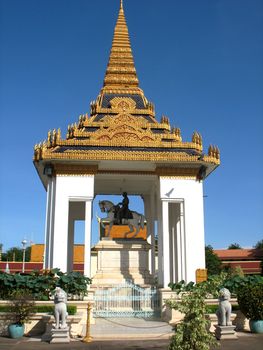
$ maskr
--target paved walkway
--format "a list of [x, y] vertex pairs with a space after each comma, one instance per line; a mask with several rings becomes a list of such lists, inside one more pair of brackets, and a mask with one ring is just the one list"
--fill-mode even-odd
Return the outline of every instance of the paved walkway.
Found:
[[91, 326], [91, 335], [97, 340], [110, 340], [133, 339], [169, 339], [173, 334], [172, 327], [168, 324], [159, 320], [146, 319], [138, 318], [96, 318], [96, 324]]
[[[169, 338], [173, 333], [171, 327], [166, 323], [155, 320], [139, 319], [116, 318], [114, 319], [96, 319], [96, 325], [92, 325], [91, 330], [91, 334], [93, 337], [93, 341], [87, 344], [82, 342], [81, 339], [72, 341], [68, 344], [50, 344], [45, 342], [41, 342], [40, 338], [28, 338], [24, 337], [18, 340], [2, 337], [0, 337], [0, 350], [79, 350], [88, 349], [93, 350], [167, 350], [170, 341]], [[210, 350], [263, 350], [263, 334], [252, 334], [248, 332], [238, 332], [238, 340], [226, 340], [220, 342], [221, 346]]]
[[[169, 343], [169, 339], [143, 340], [136, 340], [102, 341], [94, 341], [91, 343], [86, 344], [79, 341], [74, 341], [69, 344], [54, 344], [44, 343], [37, 340], [33, 341], [27, 338], [23, 338], [19, 340], [15, 340], [7, 338], [0, 337], [0, 350], [72, 350], [142, 350], [167, 350]], [[221, 347], [212, 350], [262, 350], [263, 346], [263, 334], [238, 333], [239, 338], [236, 340], [221, 341]]]

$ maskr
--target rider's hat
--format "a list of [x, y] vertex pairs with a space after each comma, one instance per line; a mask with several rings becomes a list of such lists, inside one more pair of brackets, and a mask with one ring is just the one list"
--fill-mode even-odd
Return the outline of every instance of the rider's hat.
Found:
[[127, 192], [123, 192], [123, 196], [127, 196]]

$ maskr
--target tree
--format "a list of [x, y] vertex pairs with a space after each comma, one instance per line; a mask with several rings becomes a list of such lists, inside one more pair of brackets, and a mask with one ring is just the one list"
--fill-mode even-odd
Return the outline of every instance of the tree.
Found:
[[257, 249], [263, 249], [263, 239], [261, 240], [260, 240], [255, 244], [254, 248]]
[[229, 278], [233, 277], [238, 276], [242, 278], [245, 276], [245, 275], [241, 266], [240, 265], [236, 265], [238, 266], [232, 267], [230, 268], [228, 272]]
[[[23, 249], [18, 247], [12, 247], [5, 252], [7, 253], [2, 253], [2, 261], [14, 261], [12, 260], [19, 261], [23, 261]], [[27, 247], [25, 251], [25, 260], [26, 262], [30, 261], [31, 247]]]
[[228, 248], [229, 249], [242, 249], [242, 247], [237, 243], [233, 243], [229, 245]]
[[[260, 240], [255, 244], [254, 248], [260, 250], [262, 250], [263, 252], [263, 239], [261, 240]], [[261, 275], [263, 275], [263, 260], [261, 257], [261, 265], [260, 263], [261, 269]]]
[[207, 269], [208, 275], [216, 275], [220, 273], [222, 268], [222, 264], [221, 261], [218, 256], [214, 253], [213, 248], [211, 245], [207, 245], [205, 248], [206, 267]]

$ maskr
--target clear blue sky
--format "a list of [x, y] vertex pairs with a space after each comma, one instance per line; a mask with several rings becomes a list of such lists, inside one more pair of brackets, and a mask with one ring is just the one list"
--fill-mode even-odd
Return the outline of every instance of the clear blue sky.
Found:
[[[149, 100], [155, 103], [158, 119], [163, 114], [169, 116], [171, 123], [181, 128], [183, 139], [189, 141], [194, 130], [199, 131], [203, 137], [205, 152], [211, 143], [220, 147], [222, 164], [205, 182], [205, 221], [206, 243], [218, 249], [236, 241], [244, 247], [252, 246], [263, 237], [263, 51], [263, 0], [123, 0], [140, 84]], [[64, 137], [68, 124], [77, 121], [79, 114], [89, 112], [89, 102], [96, 98], [102, 85], [119, 6], [119, 0], [0, 0], [0, 41], [0, 106], [1, 126], [0, 149], [0, 239], [5, 249], [19, 245], [24, 237], [37, 243], [44, 242], [46, 193], [32, 164], [33, 146], [46, 138], [48, 130], [61, 127]], [[94, 213], [99, 211], [95, 204]]]

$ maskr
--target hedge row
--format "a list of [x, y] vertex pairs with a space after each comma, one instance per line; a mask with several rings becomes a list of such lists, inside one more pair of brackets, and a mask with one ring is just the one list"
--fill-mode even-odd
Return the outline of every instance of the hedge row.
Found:
[[[54, 312], [54, 307], [50, 305], [38, 305], [40, 306], [35, 306], [33, 310], [34, 313], [46, 313], [53, 314]], [[77, 311], [77, 307], [74, 305], [67, 305], [67, 311], [69, 315], [75, 315]], [[6, 305], [0, 305], [0, 312], [10, 312], [10, 306]]]

